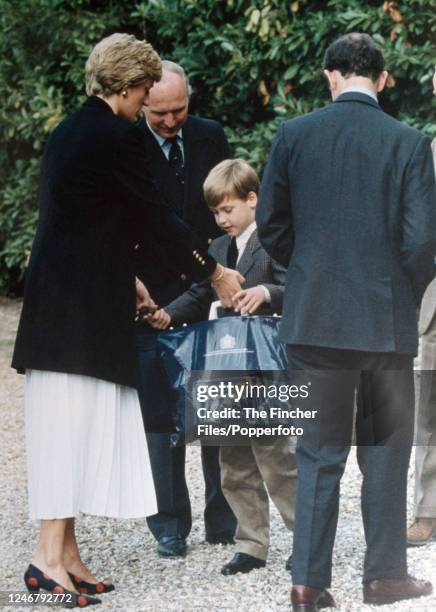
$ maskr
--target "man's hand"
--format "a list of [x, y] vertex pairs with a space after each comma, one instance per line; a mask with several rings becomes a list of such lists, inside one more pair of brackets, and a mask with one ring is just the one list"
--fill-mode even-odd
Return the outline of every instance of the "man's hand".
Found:
[[234, 310], [241, 313], [242, 315], [247, 314], [252, 314], [265, 302], [266, 298], [265, 292], [262, 286], [259, 285], [248, 289], [244, 289], [235, 294], [233, 298]]
[[156, 311], [158, 307], [153, 300], [144, 284], [138, 279], [136, 279], [136, 308], [138, 312], [142, 310], [147, 310], [150, 312]]
[[171, 316], [162, 308], [149, 315], [144, 318], [144, 319], [150, 326], [156, 329], [163, 330], [168, 328], [171, 322]]
[[241, 291], [241, 284], [246, 281], [241, 274], [235, 270], [229, 268], [225, 268], [218, 264], [217, 269], [210, 278], [210, 279], [213, 284], [221, 304], [226, 308], [232, 308], [233, 306], [232, 299], [237, 292]]

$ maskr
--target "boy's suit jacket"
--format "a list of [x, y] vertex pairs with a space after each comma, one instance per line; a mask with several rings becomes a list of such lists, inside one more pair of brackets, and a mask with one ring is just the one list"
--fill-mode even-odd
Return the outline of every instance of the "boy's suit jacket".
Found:
[[[285, 268], [272, 259], [263, 248], [258, 239], [257, 230], [254, 230], [246, 245], [245, 249], [238, 262], [236, 268], [245, 278], [244, 288], [250, 288], [261, 284], [267, 288], [271, 297], [271, 303], [264, 303], [255, 313], [263, 315], [281, 314], [285, 280]], [[209, 281], [193, 284], [190, 289], [164, 308], [171, 315], [173, 325], [188, 324], [207, 319], [211, 301], [218, 299]], [[231, 238], [227, 235], [215, 239], [210, 246], [209, 252], [220, 264], [227, 265], [227, 254]]]

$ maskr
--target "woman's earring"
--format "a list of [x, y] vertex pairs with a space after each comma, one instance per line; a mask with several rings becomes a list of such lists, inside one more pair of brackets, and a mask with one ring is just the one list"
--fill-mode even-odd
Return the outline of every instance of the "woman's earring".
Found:
[[122, 96], [125, 97], [127, 97], [128, 93], [126, 90], [123, 90], [122, 92]]

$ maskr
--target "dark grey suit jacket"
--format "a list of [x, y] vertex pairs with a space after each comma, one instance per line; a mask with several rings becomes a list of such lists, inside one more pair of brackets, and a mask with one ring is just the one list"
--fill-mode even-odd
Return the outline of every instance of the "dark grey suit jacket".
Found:
[[[262, 305], [255, 314], [264, 315], [281, 314], [285, 279], [285, 268], [273, 260], [262, 248], [255, 230], [249, 239], [242, 255], [237, 265], [237, 269], [245, 278], [244, 288], [249, 288], [262, 284], [268, 289], [271, 297], [271, 303]], [[218, 299], [209, 281], [195, 284], [187, 291], [164, 308], [172, 318], [172, 325], [190, 324], [198, 321], [207, 319], [211, 301]], [[209, 253], [220, 263], [226, 266], [227, 254], [231, 238], [227, 235], [215, 239], [210, 246]]]
[[376, 352], [416, 353], [417, 344], [416, 310], [425, 288], [434, 276], [434, 254], [436, 250], [436, 211], [435, 182], [430, 142], [424, 135], [386, 115], [372, 98], [364, 94], [350, 92], [342, 95], [324, 109], [286, 122], [280, 127], [264, 174], [256, 216], [260, 241], [269, 254], [288, 268], [280, 338], [284, 343]]

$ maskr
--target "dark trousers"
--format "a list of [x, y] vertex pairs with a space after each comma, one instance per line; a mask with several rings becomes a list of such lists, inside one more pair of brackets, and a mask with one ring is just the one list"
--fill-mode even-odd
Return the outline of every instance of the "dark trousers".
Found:
[[290, 382], [299, 385], [311, 383], [307, 407], [318, 411], [315, 418], [295, 423], [304, 428], [304, 435], [299, 438], [296, 453], [298, 476], [292, 569], [293, 583], [322, 588], [330, 587], [333, 548], [338, 518], [340, 483], [350, 448], [352, 436], [355, 392], [360, 386], [357, 458], [363, 477], [361, 496], [361, 506], [366, 545], [363, 580], [383, 579], [403, 579], [407, 574], [406, 543], [406, 527], [407, 474], [413, 437], [413, 360], [411, 356], [392, 353], [376, 353], [295, 345], [289, 345], [288, 351]]
[[[192, 527], [191, 508], [185, 476], [185, 447], [170, 448], [169, 443], [170, 434], [148, 433], [147, 439], [156, 491], [159, 512], [147, 518], [147, 524], [156, 539], [166, 536], [176, 535], [185, 539], [189, 534]], [[205, 503], [204, 518], [206, 539], [211, 539], [222, 536], [227, 537], [233, 537], [236, 525], [236, 520], [221, 490], [219, 458], [219, 447], [201, 447], [202, 465], [205, 483]]]
[[[192, 524], [191, 508], [185, 476], [185, 446], [174, 448], [170, 446], [172, 404], [177, 401], [177, 394], [170, 388], [168, 380], [162, 368], [157, 354], [156, 339], [157, 334], [152, 331], [138, 335], [138, 345], [141, 374], [139, 393], [144, 422], [147, 430], [147, 439], [159, 513], [147, 518], [148, 526], [156, 539], [166, 536], [179, 536], [185, 539], [190, 532]], [[204, 515], [206, 538], [221, 537], [233, 537], [236, 526], [236, 519], [222, 492], [220, 478], [219, 447], [202, 447], [201, 452], [203, 473], [205, 482], [205, 506]]]

